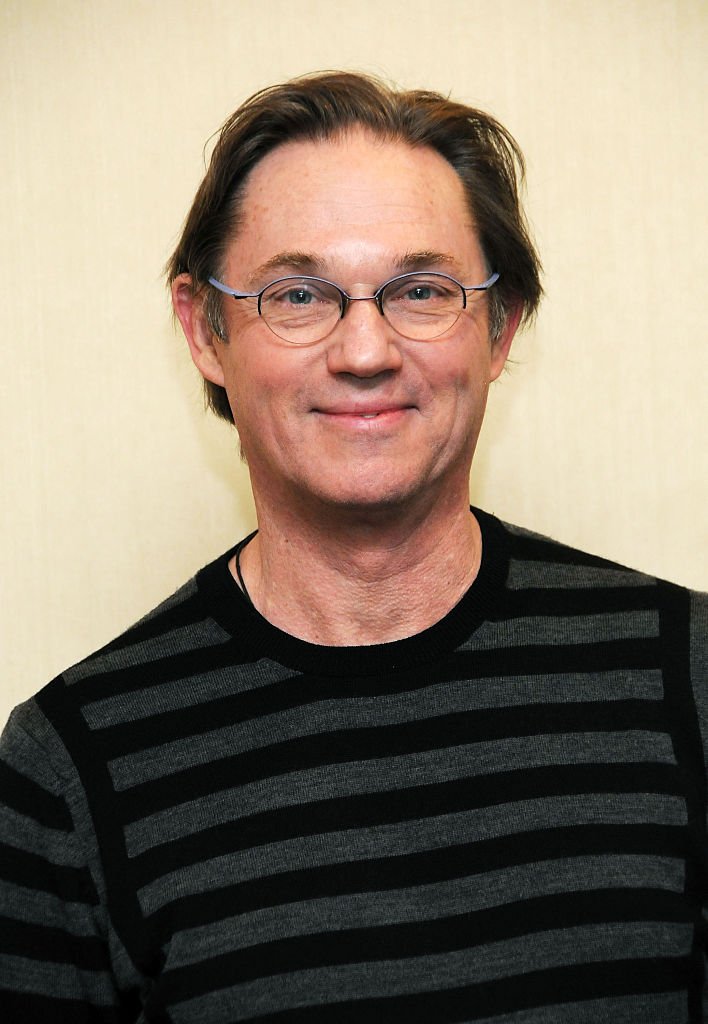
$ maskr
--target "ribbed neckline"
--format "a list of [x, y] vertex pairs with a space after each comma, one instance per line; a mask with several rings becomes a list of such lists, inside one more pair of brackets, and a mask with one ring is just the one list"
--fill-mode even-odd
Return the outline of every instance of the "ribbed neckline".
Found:
[[333, 647], [313, 644], [290, 635], [271, 624], [249, 603], [231, 575], [228, 564], [238, 544], [196, 574], [199, 594], [206, 612], [246, 649], [250, 660], [265, 657], [299, 671], [331, 676], [371, 675], [420, 666], [454, 650], [487, 619], [494, 616], [507, 578], [509, 565], [509, 536], [500, 520], [476, 508], [472, 508], [482, 532], [482, 561], [477, 577], [456, 605], [441, 620], [412, 637], [376, 645]]

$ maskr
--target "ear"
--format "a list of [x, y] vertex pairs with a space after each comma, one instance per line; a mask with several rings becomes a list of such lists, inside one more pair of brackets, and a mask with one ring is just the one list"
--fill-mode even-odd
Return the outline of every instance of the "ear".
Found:
[[523, 309], [522, 304], [518, 303], [509, 313], [503, 330], [500, 336], [492, 342], [490, 374], [490, 382], [495, 381], [500, 375], [504, 367], [509, 354], [512, 342], [519, 325]]
[[214, 333], [209, 324], [203, 308], [203, 298], [200, 292], [194, 292], [191, 275], [185, 273], [176, 277], [171, 286], [173, 308], [179, 320], [185, 335], [193, 361], [204, 378], [217, 385], [224, 386], [224, 378], [218, 345], [222, 344]]

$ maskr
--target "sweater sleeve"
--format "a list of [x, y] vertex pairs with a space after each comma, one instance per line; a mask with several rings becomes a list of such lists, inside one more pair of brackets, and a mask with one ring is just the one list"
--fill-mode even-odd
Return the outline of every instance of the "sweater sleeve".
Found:
[[704, 755], [704, 767], [708, 768], [708, 594], [695, 592], [691, 596], [690, 645], [690, 669], [693, 690], [698, 716]]
[[32, 1021], [53, 1022], [108, 1022], [137, 1020], [119, 991], [113, 969], [106, 917], [99, 893], [101, 883], [85, 841], [85, 822], [77, 829], [76, 792], [69, 782], [73, 766], [67, 756], [64, 775], [57, 771], [56, 749], [51, 751], [37, 739], [37, 724], [50, 728], [32, 701], [14, 711], [0, 741], [0, 1018], [7, 1024]]

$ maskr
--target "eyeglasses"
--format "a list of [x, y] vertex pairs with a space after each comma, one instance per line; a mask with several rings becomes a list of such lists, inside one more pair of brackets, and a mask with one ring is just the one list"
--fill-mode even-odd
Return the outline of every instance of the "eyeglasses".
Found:
[[500, 277], [496, 272], [480, 285], [466, 286], [446, 274], [413, 272], [400, 275], [384, 282], [372, 296], [352, 296], [331, 281], [313, 276], [295, 276], [276, 279], [257, 292], [245, 292], [232, 289], [212, 276], [208, 280], [212, 286], [237, 300], [250, 298], [257, 299], [258, 313], [272, 332], [284, 341], [298, 345], [312, 344], [326, 338], [345, 315], [351, 302], [374, 301], [380, 313], [397, 333], [408, 339], [426, 341], [438, 338], [453, 326], [467, 305], [467, 292], [486, 292]]

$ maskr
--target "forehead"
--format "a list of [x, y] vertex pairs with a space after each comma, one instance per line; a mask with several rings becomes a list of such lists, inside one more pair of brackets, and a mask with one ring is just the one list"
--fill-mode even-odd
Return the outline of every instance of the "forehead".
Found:
[[334, 272], [338, 265], [354, 270], [359, 263], [400, 259], [407, 252], [429, 251], [447, 253], [466, 267], [479, 253], [477, 236], [461, 180], [450, 164], [432, 148], [380, 139], [363, 130], [355, 130], [327, 141], [296, 141], [282, 144], [261, 160], [246, 181], [238, 230], [230, 245], [226, 260], [252, 269], [282, 252], [313, 253]]

